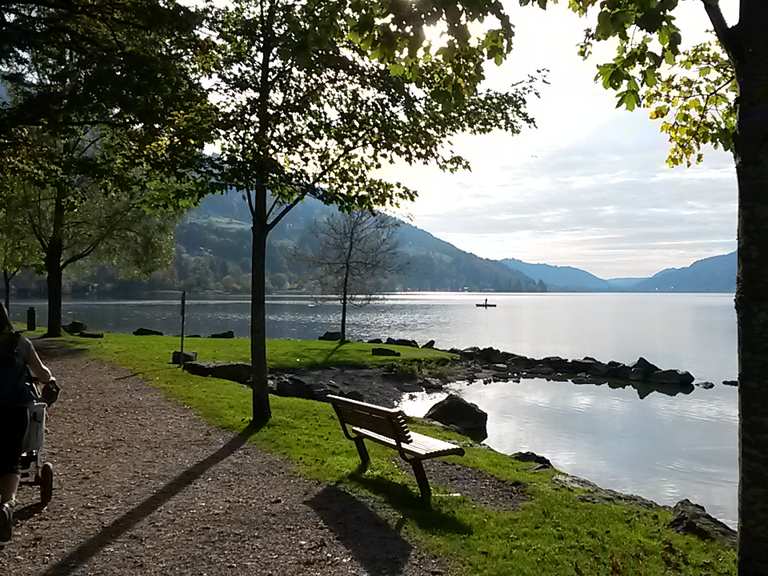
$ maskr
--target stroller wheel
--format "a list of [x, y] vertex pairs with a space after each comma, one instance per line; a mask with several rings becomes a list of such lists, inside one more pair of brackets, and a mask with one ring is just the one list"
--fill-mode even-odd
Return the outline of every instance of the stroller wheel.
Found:
[[45, 462], [40, 469], [40, 496], [41, 504], [44, 506], [48, 505], [52, 499], [53, 493], [53, 480], [54, 476], [52, 463]]

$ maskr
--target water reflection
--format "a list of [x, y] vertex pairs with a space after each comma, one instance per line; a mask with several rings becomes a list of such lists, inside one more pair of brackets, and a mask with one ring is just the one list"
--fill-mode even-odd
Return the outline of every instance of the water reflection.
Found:
[[[685, 497], [704, 505], [711, 513], [735, 527], [737, 515], [737, 415], [736, 390], [722, 386], [709, 390], [697, 390], [689, 396], [672, 397], [656, 394], [639, 401], [631, 388], [623, 389], [604, 386], [589, 386], [535, 379], [512, 383], [457, 383], [453, 389], [488, 413], [488, 438], [485, 443], [497, 450], [508, 453], [529, 450], [548, 456], [559, 469], [590, 479], [605, 487], [636, 494], [670, 505]], [[418, 394], [404, 398], [402, 407], [410, 415], [423, 416], [428, 408], [445, 395]]]

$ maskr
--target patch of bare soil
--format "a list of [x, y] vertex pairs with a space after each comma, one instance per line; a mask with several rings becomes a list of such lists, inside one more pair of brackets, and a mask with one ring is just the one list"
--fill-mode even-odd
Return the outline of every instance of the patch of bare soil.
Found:
[[13, 543], [0, 548], [0, 574], [60, 576], [81, 575], [276, 575], [427, 575], [447, 572], [440, 560], [416, 549], [362, 500], [342, 490], [303, 479], [291, 470], [291, 465], [246, 443], [250, 432], [234, 435], [208, 426], [188, 410], [164, 399], [160, 393], [126, 371], [47, 344], [39, 345], [62, 386], [62, 397], [49, 414], [46, 459], [55, 464], [55, 498], [45, 510], [39, 510], [37, 489], [27, 487], [20, 489]]
[[[500, 479], [483, 471], [458, 464], [437, 460], [428, 460], [423, 463], [427, 475], [433, 488], [433, 493], [437, 491], [437, 496], [445, 495], [445, 487], [449, 493], [464, 496], [483, 506], [496, 510], [510, 511], [518, 509], [521, 503], [528, 499], [524, 483]], [[405, 471], [412, 473], [411, 465], [398, 459], [399, 466]], [[435, 490], [434, 485], [444, 487], [439, 490]]]

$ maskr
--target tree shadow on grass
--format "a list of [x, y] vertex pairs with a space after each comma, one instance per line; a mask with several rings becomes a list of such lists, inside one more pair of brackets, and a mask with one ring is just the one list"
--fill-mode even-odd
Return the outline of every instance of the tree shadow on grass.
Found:
[[74, 344], [67, 343], [54, 339], [33, 338], [32, 341], [36, 350], [45, 360], [54, 359], [58, 359], [76, 357], [85, 354], [88, 350], [87, 348], [78, 346]]
[[473, 533], [473, 528], [453, 515], [434, 508], [435, 500], [441, 497], [433, 494], [433, 507], [426, 506], [418, 495], [407, 485], [380, 477], [361, 475], [358, 471], [348, 475], [349, 480], [384, 499], [387, 504], [402, 515], [403, 520], [413, 520], [421, 529], [434, 534], [454, 534], [469, 535]]
[[350, 343], [347, 341], [339, 341], [334, 348], [327, 353], [323, 361], [324, 364], [327, 364], [333, 357], [345, 344]]
[[338, 539], [371, 576], [397, 575], [401, 574], [412, 552], [413, 548], [399, 533], [383, 520], [361, 500], [336, 486], [327, 486], [306, 502], [317, 514]]
[[84, 542], [62, 559], [42, 573], [43, 576], [68, 576], [80, 570], [86, 563], [111, 544], [144, 520], [194, 482], [208, 471], [239, 450], [263, 426], [256, 424], [251, 424], [216, 451], [181, 473], [152, 495], [105, 527], [100, 532]]
[[147, 370], [138, 371], [122, 376], [113, 378], [115, 381], [119, 381], [141, 376], [152, 373], [157, 373], [171, 371], [171, 370], [178, 371], [178, 366], [174, 365], [170, 365], [159, 368]]

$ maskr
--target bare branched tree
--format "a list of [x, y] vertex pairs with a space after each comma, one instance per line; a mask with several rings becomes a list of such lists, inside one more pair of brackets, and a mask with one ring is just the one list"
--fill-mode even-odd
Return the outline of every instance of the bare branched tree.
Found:
[[349, 213], [341, 213], [330, 216], [316, 223], [314, 231], [317, 240], [313, 252], [304, 256], [316, 270], [317, 281], [323, 292], [337, 295], [342, 306], [340, 332], [342, 341], [346, 340], [346, 324], [348, 304], [360, 306], [371, 303], [378, 288], [386, 277], [400, 268], [395, 232], [399, 222], [388, 216], [367, 211], [354, 211]]

